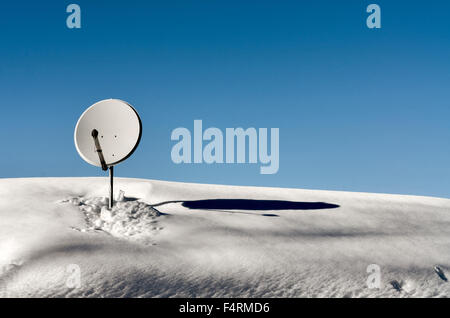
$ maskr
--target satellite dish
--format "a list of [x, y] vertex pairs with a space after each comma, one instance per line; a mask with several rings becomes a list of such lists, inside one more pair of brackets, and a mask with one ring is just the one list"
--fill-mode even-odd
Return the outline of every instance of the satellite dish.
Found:
[[113, 166], [128, 158], [136, 149], [140, 141], [142, 133], [142, 124], [139, 116], [135, 109], [129, 104], [123, 101], [116, 99], [106, 99], [98, 102], [89, 107], [80, 117], [75, 127], [74, 138], [76, 148], [80, 156], [87, 162], [95, 166], [101, 167], [105, 171], [109, 169], [110, 175], [110, 200], [109, 204], [111, 209], [113, 202]]

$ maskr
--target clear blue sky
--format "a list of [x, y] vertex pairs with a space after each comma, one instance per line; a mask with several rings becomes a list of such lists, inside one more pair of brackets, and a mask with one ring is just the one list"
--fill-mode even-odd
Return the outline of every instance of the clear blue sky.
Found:
[[[131, 158], [116, 167], [118, 176], [193, 182], [415, 194], [450, 197], [450, 1], [366, 1], [360, 0], [330, 1], [215, 1], [98, 1], [8, 1], [0, 5], [0, 88], [1, 96], [0, 141], [2, 152], [0, 159], [0, 177], [94, 176], [104, 175], [102, 171], [87, 164], [78, 155], [73, 143], [73, 132], [77, 119], [86, 107], [106, 97], [123, 99], [134, 105], [142, 117], [144, 129], [140, 146]], [[182, 126], [192, 129], [194, 119], [202, 119], [204, 127], [280, 127], [280, 169], [276, 175], [259, 175], [259, 165], [175, 165], [170, 158], [172, 129]], [[380, 4], [382, 12], [382, 30], [371, 30], [366, 27], [366, 6], [371, 3]], [[74, 31], [66, 27], [66, 5], [78, 3], [82, 10], [82, 28]]]

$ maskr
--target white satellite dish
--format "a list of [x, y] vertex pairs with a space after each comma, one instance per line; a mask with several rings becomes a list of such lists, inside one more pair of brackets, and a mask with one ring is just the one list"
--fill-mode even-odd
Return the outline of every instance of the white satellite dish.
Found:
[[112, 207], [113, 203], [113, 166], [128, 158], [138, 146], [142, 133], [142, 124], [139, 116], [135, 109], [126, 102], [116, 99], [106, 99], [98, 102], [89, 107], [80, 117], [75, 127], [74, 138], [76, 148], [80, 156], [87, 162], [95, 166], [101, 167], [105, 171], [109, 169], [110, 175], [110, 195], [109, 206]]

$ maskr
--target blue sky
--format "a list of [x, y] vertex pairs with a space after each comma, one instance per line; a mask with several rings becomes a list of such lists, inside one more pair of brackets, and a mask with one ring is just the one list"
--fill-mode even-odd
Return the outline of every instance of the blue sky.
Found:
[[[142, 142], [134, 155], [115, 169], [118, 176], [193, 182], [415, 194], [450, 197], [450, 26], [448, 1], [298, 1], [83, 1], [35, 1], [2, 3], [0, 10], [0, 89], [1, 95], [0, 140], [0, 177], [103, 176], [102, 171], [85, 163], [78, 155], [73, 143], [73, 131], [78, 118], [85, 108], [103, 98], [118, 98], [130, 102], [141, 115], [144, 127]], [[276, 175], [260, 175], [258, 164], [232, 165], [174, 164], [169, 156], [174, 142], [170, 140], [171, 131], [179, 126], [193, 130], [193, 119], [203, 119], [203, 127], [257, 127], [280, 127], [280, 169]], [[374, 31], [366, 27], [366, 6], [371, 3], [379, 3], [382, 13], [382, 28]], [[82, 28], [78, 30], [66, 28], [66, 5], [78, 3], [82, 11]]]

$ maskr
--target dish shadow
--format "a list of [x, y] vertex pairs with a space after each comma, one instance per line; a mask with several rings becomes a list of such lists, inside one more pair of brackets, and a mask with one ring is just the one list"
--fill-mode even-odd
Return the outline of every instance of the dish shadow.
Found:
[[[216, 210], [247, 210], [258, 211], [281, 210], [314, 210], [338, 208], [340, 205], [323, 202], [301, 202], [277, 200], [263, 200], [241, 199], [208, 199], [204, 200], [182, 201], [182, 206], [191, 209]], [[269, 216], [275, 216], [274, 214]]]

